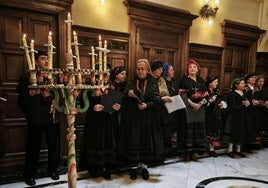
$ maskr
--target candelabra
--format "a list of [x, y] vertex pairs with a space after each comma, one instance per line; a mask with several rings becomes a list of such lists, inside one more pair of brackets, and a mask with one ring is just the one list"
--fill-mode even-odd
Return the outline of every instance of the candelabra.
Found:
[[[106, 68], [107, 54], [109, 51], [107, 48], [107, 43], [106, 40], [103, 48], [101, 38], [99, 35], [99, 46], [95, 48], [91, 46], [92, 53], [90, 53], [92, 60], [92, 65], [91, 69], [80, 69], [79, 47], [76, 32], [73, 33], [75, 41], [71, 42], [71, 28], [72, 22], [70, 13], [68, 13], [66, 22], [67, 26], [67, 43], [66, 64], [66, 68], [53, 68], [53, 63], [52, 61], [54, 52], [53, 51], [54, 47], [52, 43], [52, 33], [49, 31], [48, 40], [48, 44], [45, 45], [48, 47], [48, 69], [36, 70], [33, 56], [35, 51], [34, 49], [33, 40], [31, 43], [31, 50], [28, 50], [26, 35], [24, 35], [22, 40], [26, 58], [29, 68], [31, 85], [28, 87], [35, 89], [45, 89], [53, 91], [55, 95], [54, 100], [54, 105], [57, 110], [66, 114], [68, 126], [67, 130], [68, 152], [68, 188], [76, 188], [77, 178], [76, 162], [75, 141], [76, 138], [74, 125], [75, 121], [75, 117], [77, 113], [85, 113], [89, 106], [87, 94], [88, 90], [100, 89], [104, 89], [108, 87], [103, 85], [103, 74], [109, 73]], [[36, 76], [37, 72], [48, 75], [48, 82], [40, 84], [36, 82]], [[81, 90], [84, 103], [83, 107], [76, 104], [76, 99]], [[95, 68], [95, 49], [99, 51], [98, 64], [99, 66], [97, 71]], [[89, 75], [94, 81], [89, 84], [84, 83], [82, 77]], [[54, 81], [54, 77], [60, 77], [60, 75], [64, 75], [64, 81], [59, 83]], [[75, 49], [75, 57], [72, 53], [72, 45]], [[74, 67], [73, 56], [76, 60], [76, 67]], [[98, 74], [98, 82], [95, 82], [95, 77]], [[102, 54], [104, 54], [104, 58], [102, 61]], [[61, 100], [63, 104], [60, 103]]]

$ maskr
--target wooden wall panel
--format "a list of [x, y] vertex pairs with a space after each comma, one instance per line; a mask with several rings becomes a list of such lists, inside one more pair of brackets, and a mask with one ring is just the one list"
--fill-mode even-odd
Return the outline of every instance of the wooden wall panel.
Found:
[[221, 66], [222, 48], [220, 47], [205, 45], [193, 43], [190, 43], [189, 50], [189, 58], [192, 59], [196, 60], [200, 65], [201, 66], [200, 75], [205, 81], [207, 77], [209, 75], [217, 75], [220, 77], [222, 67]]
[[182, 67], [184, 67], [188, 60], [189, 38], [189, 29], [192, 24], [192, 20], [198, 17], [189, 13], [190, 12], [161, 5], [150, 2], [134, 0], [124, 0], [124, 4], [127, 6], [129, 18], [130, 38], [130, 58], [131, 60], [128, 69], [131, 74], [129, 77], [133, 77], [136, 61], [141, 58], [145, 58], [149, 60], [149, 62], [156, 60], [160, 60], [164, 62], [168, 62], [172, 64], [177, 73], [176, 77], [181, 77], [184, 73]]
[[268, 76], [268, 52], [258, 52], [257, 54], [257, 58], [256, 73], [257, 75], [261, 75], [261, 74], [266, 76], [267, 78]]
[[237, 77], [241, 77], [248, 73], [255, 72], [256, 68], [256, 61], [257, 43], [259, 39], [261, 34], [265, 32], [265, 30], [261, 30], [256, 26], [249, 25], [228, 20], [224, 20], [222, 24], [221, 23], [223, 38], [222, 43], [223, 51], [222, 64], [221, 77], [225, 76], [226, 72], [230, 73], [230, 77], [227, 79], [221, 79], [220, 82], [224, 86], [223, 91], [229, 91], [232, 80]]

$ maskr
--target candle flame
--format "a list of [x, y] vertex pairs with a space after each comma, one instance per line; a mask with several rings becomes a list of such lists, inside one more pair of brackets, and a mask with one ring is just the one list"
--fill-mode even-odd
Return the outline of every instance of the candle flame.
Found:
[[49, 31], [49, 35], [51, 36], [52, 35], [52, 31]]
[[101, 39], [101, 35], [99, 35], [99, 42]]
[[26, 38], [26, 34], [24, 34], [23, 37]]
[[76, 36], [76, 31], [73, 31], [73, 35]]
[[31, 40], [31, 43], [34, 43], [34, 40]]

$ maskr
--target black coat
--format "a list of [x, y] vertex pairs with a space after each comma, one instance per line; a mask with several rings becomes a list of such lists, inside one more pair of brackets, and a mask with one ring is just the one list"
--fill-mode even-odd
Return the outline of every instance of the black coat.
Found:
[[245, 96], [241, 96], [241, 95], [234, 91], [233, 91], [227, 95], [226, 100], [229, 112], [227, 119], [226, 124], [223, 131], [223, 142], [228, 143], [240, 144], [240, 145], [251, 142], [252, 141], [252, 137], [251, 132], [252, 134], [251, 125], [251, 119], [247, 114], [247, 110], [251, 107], [246, 107], [242, 105], [242, 101], [245, 100]]
[[30, 85], [29, 78], [29, 73], [27, 73], [21, 76], [20, 75], [19, 83], [17, 87], [17, 91], [19, 95], [18, 97], [18, 101], [17, 101], [20, 108], [22, 110], [26, 117], [28, 124], [33, 125], [48, 125], [53, 123], [53, 115], [51, 112], [50, 114], [52, 101], [52, 96], [46, 97], [43, 96], [42, 93], [31, 96], [29, 94], [29, 90], [28, 86]]
[[[158, 85], [156, 80], [148, 74], [146, 79], [142, 80], [135, 78], [129, 81], [126, 90], [126, 102], [122, 111], [122, 124], [120, 133], [119, 150], [120, 155], [124, 157], [122, 158], [130, 163], [158, 161], [163, 159], [162, 156], [164, 148], [163, 145], [162, 134], [160, 124], [160, 109]], [[138, 96], [139, 100], [127, 96], [128, 90], [134, 90], [134, 93]], [[138, 102], [143, 102], [147, 104], [147, 108], [141, 111], [138, 107]], [[143, 93], [141, 88], [145, 91]]]

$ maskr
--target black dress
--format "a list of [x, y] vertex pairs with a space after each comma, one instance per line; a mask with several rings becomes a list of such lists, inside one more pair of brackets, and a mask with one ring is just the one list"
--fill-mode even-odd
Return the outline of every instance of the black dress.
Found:
[[186, 108], [186, 118], [187, 124], [185, 136], [185, 146], [187, 150], [198, 152], [200, 151], [203, 152], [206, 150], [206, 145], [205, 120], [205, 107], [203, 106], [196, 112], [191, 108], [187, 101], [188, 97], [192, 102], [197, 103], [201, 101], [206, 97], [205, 94], [207, 90], [205, 82], [201, 77], [197, 76], [196, 81], [190, 78], [189, 76], [185, 75], [181, 80], [179, 85], [179, 89], [185, 90], [186, 93], [181, 97], [185, 100]]
[[[186, 121], [186, 109], [180, 109], [182, 110], [178, 110], [171, 113], [170, 116], [171, 132], [173, 133], [177, 133], [177, 144], [181, 149], [185, 143], [185, 139]], [[179, 89], [179, 82], [173, 78], [169, 81], [170, 80], [166, 80], [167, 87], [169, 92], [169, 95], [172, 96], [178, 95]]]
[[[147, 74], [147, 78], [141, 80], [136, 77], [128, 82], [126, 89], [126, 102], [122, 111], [122, 122], [120, 134], [119, 149], [119, 155], [122, 156], [122, 160], [126, 163], [125, 165], [135, 166], [139, 163], [145, 163], [158, 162], [163, 160], [163, 153], [164, 149], [160, 124], [160, 102], [159, 93], [157, 81], [149, 74]], [[147, 104], [147, 108], [141, 111], [138, 107], [138, 102], [142, 102]], [[130, 97], [129, 98], [127, 94], [129, 90], [133, 90], [137, 97], [137, 98]]]
[[241, 95], [234, 91], [232, 91], [232, 92], [228, 94], [226, 98], [227, 106], [229, 111], [225, 126], [224, 127], [223, 131], [222, 140], [224, 143], [230, 143], [242, 145], [242, 144], [250, 142], [252, 138], [251, 134], [252, 132], [250, 122], [250, 118], [247, 113], [247, 109], [251, 107], [246, 107], [242, 105], [242, 101], [245, 100], [245, 95], [241, 96]]
[[104, 94], [102, 93], [101, 95], [95, 96], [95, 91], [91, 91], [88, 96], [89, 101], [90, 105], [86, 115], [85, 122], [85, 127], [82, 139], [81, 146], [79, 165], [80, 168], [86, 168], [91, 173], [101, 172], [104, 170], [111, 171], [115, 168], [116, 164], [116, 150], [119, 126], [118, 111], [113, 111], [112, 113], [104, 111], [105, 110], [98, 112], [94, 111], [94, 106], [101, 103], [101, 100]]
[[222, 127], [221, 108], [220, 110], [219, 104], [222, 100], [222, 98], [219, 94], [219, 93], [218, 89], [214, 89], [210, 94], [209, 92], [209, 98], [216, 97], [215, 101], [212, 102], [207, 104], [205, 111], [205, 119], [206, 133], [209, 138], [210, 143], [211, 142], [220, 140], [220, 138]]
[[260, 136], [261, 124], [261, 105], [259, 105], [253, 106], [253, 104], [252, 100], [257, 100], [261, 101], [262, 99], [261, 92], [262, 91], [255, 87], [253, 89], [248, 86], [250, 85], [247, 85], [245, 91], [246, 92], [245, 94], [246, 98], [250, 101], [251, 105], [250, 106], [247, 110], [247, 113], [250, 118], [251, 118], [250, 120], [251, 124], [251, 128], [253, 132], [254, 139]]

